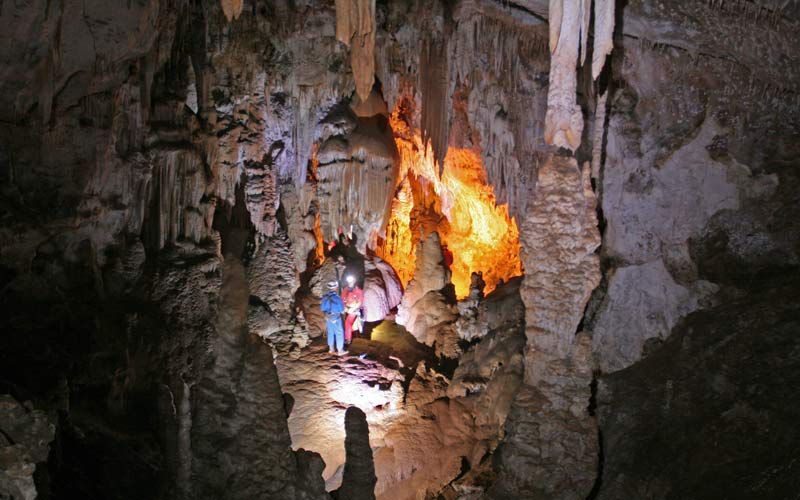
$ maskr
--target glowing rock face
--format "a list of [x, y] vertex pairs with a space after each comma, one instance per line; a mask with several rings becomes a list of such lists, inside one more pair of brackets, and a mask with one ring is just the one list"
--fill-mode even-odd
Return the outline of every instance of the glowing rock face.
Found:
[[394, 267], [405, 284], [410, 280], [415, 264], [414, 252], [420, 237], [435, 231], [439, 233], [452, 273], [452, 280], [459, 298], [467, 297], [469, 291], [470, 277], [473, 272], [482, 272], [487, 285], [486, 293], [491, 292], [499, 282], [522, 274], [519, 252], [519, 233], [515, 221], [510, 217], [506, 206], [497, 206], [492, 187], [488, 185], [479, 155], [468, 149], [450, 147], [444, 162], [445, 168], [440, 178], [430, 147], [424, 148], [419, 133], [411, 129], [395, 111], [391, 120], [397, 147], [401, 159], [400, 176], [402, 180], [392, 207], [392, 214], [387, 227], [385, 240], [378, 246], [377, 253]]

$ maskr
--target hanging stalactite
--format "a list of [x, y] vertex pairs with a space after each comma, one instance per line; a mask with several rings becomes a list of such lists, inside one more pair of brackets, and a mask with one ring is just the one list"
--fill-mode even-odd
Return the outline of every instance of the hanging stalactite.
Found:
[[363, 102], [368, 98], [374, 84], [375, 64], [375, 37], [376, 33], [375, 12], [375, 0], [336, 0], [336, 33], [337, 39], [351, 48], [351, 66], [356, 86], [356, 93]]
[[221, 0], [222, 9], [225, 16], [229, 23], [236, 19], [240, 16], [243, 10], [244, 0]]
[[613, 48], [613, 35], [615, 23], [615, 4], [614, 0], [595, 0], [594, 17], [594, 37], [592, 61], [592, 77], [596, 80], [602, 71], [606, 58]]
[[569, 149], [575, 151], [580, 144], [583, 127], [583, 119], [581, 109], [576, 100], [577, 75], [576, 70], [580, 42], [583, 2], [556, 0], [550, 0], [550, 33], [551, 63], [548, 96], [548, 107], [545, 120], [545, 141], [549, 144]]
[[[586, 61], [591, 13], [591, 0], [570, 1], [560, 0], [550, 0], [549, 9], [551, 64], [548, 97], [548, 107], [545, 123], [545, 141], [549, 144], [569, 149], [575, 151], [580, 145], [583, 128], [583, 117], [580, 107], [576, 101], [576, 92], [577, 78], [576, 68], [579, 54], [581, 66]], [[592, 56], [592, 78], [596, 80], [601, 73], [606, 58], [613, 48], [614, 14], [614, 0], [594, 0], [594, 36]]]
[[420, 60], [419, 85], [422, 97], [421, 121], [423, 148], [430, 140], [435, 161], [439, 168], [439, 174], [441, 178], [448, 147], [449, 135], [449, 101], [448, 97], [449, 71], [446, 41], [436, 38], [424, 43]]

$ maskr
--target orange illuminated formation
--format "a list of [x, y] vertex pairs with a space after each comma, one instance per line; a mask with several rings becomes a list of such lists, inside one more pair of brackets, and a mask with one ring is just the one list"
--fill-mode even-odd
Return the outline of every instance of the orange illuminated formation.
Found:
[[386, 231], [386, 239], [380, 242], [377, 253], [394, 267], [405, 285], [412, 278], [415, 262], [415, 248], [421, 237], [435, 231], [439, 233], [447, 253], [452, 256], [452, 279], [458, 299], [468, 296], [471, 272], [483, 272], [487, 293], [495, 289], [500, 280], [507, 280], [522, 273], [519, 251], [519, 235], [516, 223], [509, 215], [506, 205], [497, 206], [492, 188], [487, 183], [480, 157], [471, 150], [450, 147], [446, 156], [443, 174], [440, 180], [429, 145], [425, 155], [420, 134], [410, 128], [397, 110], [392, 114], [391, 123], [401, 160], [400, 182], [392, 207], [392, 212]]

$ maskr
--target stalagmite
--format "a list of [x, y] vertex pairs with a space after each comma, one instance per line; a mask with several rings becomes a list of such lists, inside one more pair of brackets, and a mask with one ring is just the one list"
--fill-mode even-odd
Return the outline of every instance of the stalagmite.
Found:
[[372, 451], [369, 441], [369, 430], [365, 413], [355, 406], [350, 406], [345, 413], [345, 423], [346, 437], [345, 441], [346, 459], [343, 475], [342, 485], [338, 492], [338, 498], [345, 500], [350, 499], [366, 500], [375, 498], [374, 490], [377, 481]]
[[351, 47], [351, 66], [358, 96], [362, 101], [366, 101], [373, 87], [375, 70], [375, 37], [376, 33], [375, 18], [375, 0], [336, 0], [336, 35], [338, 40]]
[[236, 19], [241, 15], [243, 8], [244, 0], [221, 0], [222, 9], [229, 23]]
[[588, 161], [581, 169], [574, 158], [551, 157], [541, 166], [532, 204], [523, 222], [522, 231], [526, 272], [520, 292], [526, 308], [525, 382], [516, 396], [506, 426], [506, 437], [498, 456], [499, 478], [492, 493], [492, 498], [555, 498], [574, 500], [585, 499], [595, 478], [597, 444], [595, 420], [587, 410], [592, 375], [591, 364], [591, 339], [586, 332], [579, 332], [579, 325], [591, 293], [600, 282], [599, 258], [594, 252], [601, 243], [596, 212], [596, 197], [591, 186]]
[[583, 119], [580, 106], [576, 102], [576, 88], [577, 82], [576, 65], [578, 58], [582, 12], [582, 3], [572, 1], [564, 3], [563, 0], [550, 0], [550, 33], [551, 63], [548, 96], [548, 107], [545, 120], [545, 139], [547, 143], [575, 151], [580, 144], [583, 127]]
[[614, 0], [595, 0], [594, 19], [594, 36], [592, 62], [592, 75], [593, 79], [597, 79], [601, 72], [605, 62], [606, 56], [613, 50], [613, 36], [615, 21]]

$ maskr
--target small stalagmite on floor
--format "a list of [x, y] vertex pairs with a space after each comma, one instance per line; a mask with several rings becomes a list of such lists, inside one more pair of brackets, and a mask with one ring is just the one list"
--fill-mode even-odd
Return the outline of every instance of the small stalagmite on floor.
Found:
[[367, 500], [375, 498], [374, 490], [377, 482], [372, 451], [369, 441], [369, 431], [365, 413], [355, 406], [350, 406], [345, 413], [345, 423], [346, 437], [345, 441], [346, 459], [343, 476], [342, 485], [338, 492], [337, 498], [341, 500]]

